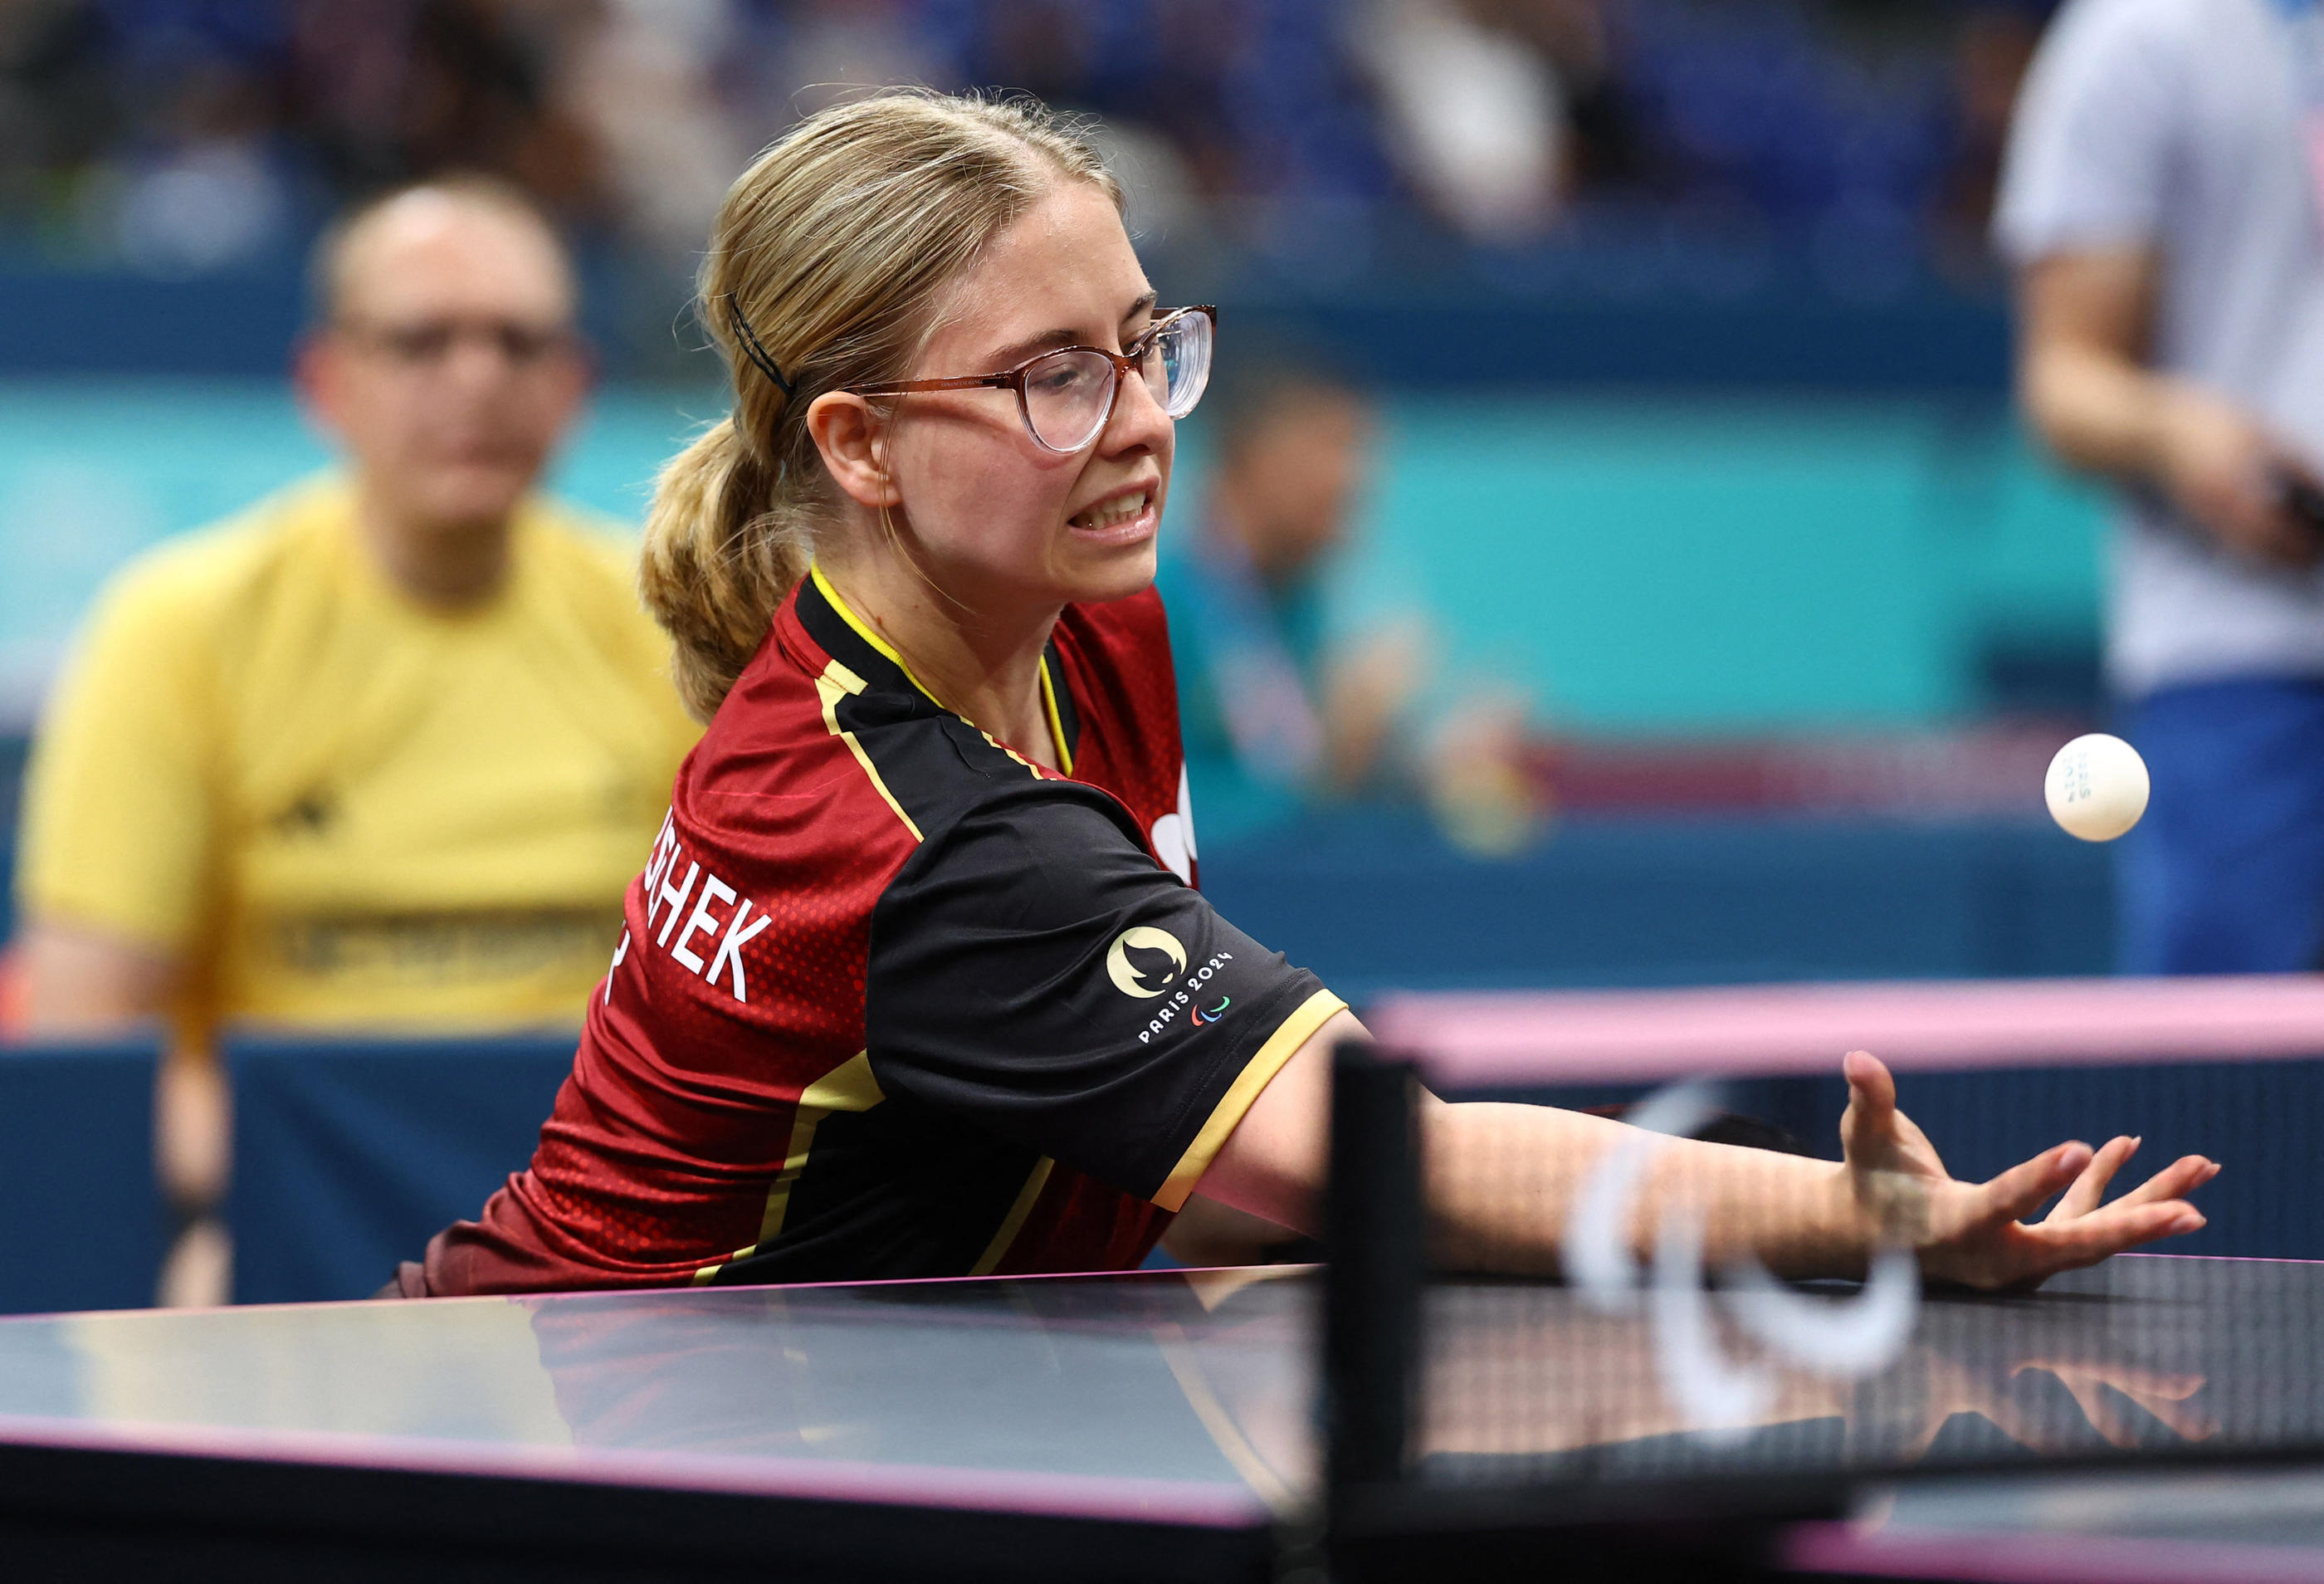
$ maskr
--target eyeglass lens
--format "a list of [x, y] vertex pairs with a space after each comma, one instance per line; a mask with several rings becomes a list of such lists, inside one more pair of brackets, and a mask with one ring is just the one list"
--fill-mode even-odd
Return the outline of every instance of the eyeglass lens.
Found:
[[[1080, 449], [1094, 439], [1111, 415], [1115, 392], [1115, 366], [1101, 354], [1074, 348], [1050, 355], [1026, 367], [1024, 388], [1026, 414], [1038, 440], [1053, 449], [1068, 452]], [[1136, 367], [1151, 395], [1173, 419], [1185, 417], [1194, 408], [1207, 383], [1213, 340], [1209, 315], [1190, 312], [1176, 318], [1154, 334], [1143, 350]]]

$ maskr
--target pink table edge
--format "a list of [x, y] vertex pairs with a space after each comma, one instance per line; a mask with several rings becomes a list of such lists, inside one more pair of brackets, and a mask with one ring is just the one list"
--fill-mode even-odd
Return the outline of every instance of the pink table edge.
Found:
[[2079, 1065], [2324, 1056], [2324, 975], [2146, 978], [1775, 985], [1657, 990], [1389, 994], [1366, 1008], [1365, 1022], [1382, 1044], [1416, 1055], [1430, 1076], [1452, 1085], [1731, 1073], [1829, 1073], [1848, 1050], [1868, 1049], [1901, 1070], [2020, 1065]]

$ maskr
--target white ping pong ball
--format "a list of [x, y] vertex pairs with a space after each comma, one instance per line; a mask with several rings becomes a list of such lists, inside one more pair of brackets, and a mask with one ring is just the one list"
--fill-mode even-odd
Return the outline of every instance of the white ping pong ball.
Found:
[[2131, 829], [2144, 813], [2150, 795], [2150, 776], [2142, 757], [2127, 742], [2108, 734], [2092, 733], [2070, 740], [2054, 756], [2045, 777], [2044, 791], [2049, 811], [2059, 826], [2075, 838], [2092, 842], [2113, 840]]

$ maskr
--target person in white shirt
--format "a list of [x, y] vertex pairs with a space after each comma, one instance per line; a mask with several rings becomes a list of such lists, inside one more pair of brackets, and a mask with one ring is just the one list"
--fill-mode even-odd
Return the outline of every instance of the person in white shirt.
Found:
[[2154, 788], [2149, 816], [2124, 843], [2120, 877], [2121, 967], [2133, 973], [2299, 971], [2324, 966], [2324, 10], [2313, 0], [2069, 0], [2043, 43], [2018, 106], [1996, 224], [1997, 242], [2019, 273], [2021, 398], [2045, 441], [2068, 464], [2110, 477], [2120, 488], [2110, 567], [2107, 668], [2128, 736], [2150, 763]]

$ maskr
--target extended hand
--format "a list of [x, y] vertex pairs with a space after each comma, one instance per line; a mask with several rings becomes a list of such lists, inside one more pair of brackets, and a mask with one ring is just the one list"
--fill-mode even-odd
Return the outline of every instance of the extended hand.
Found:
[[[1857, 1200], [1876, 1217], [1886, 1236], [1916, 1249], [1927, 1277], [1984, 1290], [2029, 1289], [2059, 1271], [2089, 1265], [2138, 1244], [2200, 1229], [2206, 1219], [2183, 1196], [2218, 1174], [2218, 1165], [2200, 1156], [2183, 1156], [2110, 1205], [2099, 1202], [2114, 1175], [2138, 1148], [2138, 1139], [2118, 1136], [2096, 1152], [2081, 1142], [2061, 1144], [1980, 1185], [1954, 1181], [1923, 1132], [1896, 1108], [1894, 1079], [1882, 1062], [1858, 1051], [1844, 1059], [1851, 1098], [1840, 1124], [1844, 1153]], [[2062, 1190], [2059, 1204], [2038, 1224], [2021, 1219]]]
[[2166, 407], [2157, 468], [2161, 480], [2180, 511], [2231, 550], [2266, 561], [2302, 568], [2315, 565], [2324, 544], [2287, 511], [2278, 493], [2278, 476], [2295, 476], [2312, 485], [2318, 482], [2303, 463], [2292, 457], [2251, 418], [2234, 406], [2199, 388], [2175, 388]]

